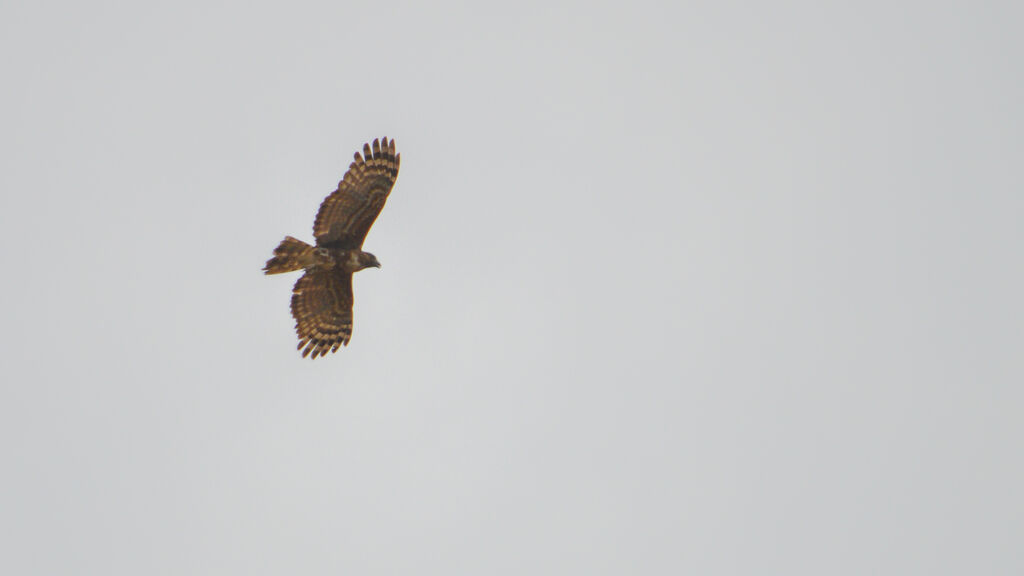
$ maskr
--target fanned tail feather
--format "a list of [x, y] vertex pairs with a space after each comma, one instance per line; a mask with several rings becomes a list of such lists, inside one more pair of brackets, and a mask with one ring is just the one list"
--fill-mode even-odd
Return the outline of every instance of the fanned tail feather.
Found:
[[264, 268], [265, 275], [277, 274], [300, 270], [312, 265], [314, 261], [314, 247], [293, 237], [287, 236], [274, 251], [274, 257], [268, 260]]

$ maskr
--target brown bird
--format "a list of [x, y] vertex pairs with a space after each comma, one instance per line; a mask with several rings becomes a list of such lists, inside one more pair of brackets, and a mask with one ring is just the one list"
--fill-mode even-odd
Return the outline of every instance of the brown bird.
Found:
[[337, 350], [342, 345], [347, 345], [351, 337], [353, 318], [352, 274], [367, 267], [381, 267], [374, 254], [362, 251], [362, 245], [369, 230], [381, 211], [394, 185], [399, 169], [400, 155], [395, 153], [395, 142], [386, 138], [364, 145], [362, 155], [357, 151], [348, 171], [333, 192], [321, 204], [314, 223], [315, 247], [288, 235], [274, 251], [274, 257], [267, 261], [264, 270], [267, 275], [300, 270], [305, 271], [293, 287], [291, 306], [302, 356], [315, 358]]

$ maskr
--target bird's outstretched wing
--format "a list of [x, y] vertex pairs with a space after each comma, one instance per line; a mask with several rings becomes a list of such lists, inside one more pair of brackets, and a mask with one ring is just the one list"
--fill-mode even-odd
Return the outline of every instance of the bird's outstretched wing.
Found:
[[395, 142], [384, 137], [382, 141], [375, 139], [372, 145], [364, 144], [362, 157], [357, 151], [348, 171], [339, 183], [337, 190], [328, 196], [321, 204], [314, 223], [314, 234], [318, 245], [350, 249], [360, 249], [370, 228], [381, 211], [394, 184], [399, 170], [400, 155], [395, 153]]
[[317, 268], [308, 271], [297, 281], [293, 289], [291, 304], [292, 313], [296, 321], [296, 330], [299, 340], [298, 349], [303, 350], [302, 357], [312, 354], [313, 358], [324, 355], [328, 352], [334, 352], [342, 345], [347, 345], [352, 335], [353, 307], [352, 274], [336, 269], [321, 269]]

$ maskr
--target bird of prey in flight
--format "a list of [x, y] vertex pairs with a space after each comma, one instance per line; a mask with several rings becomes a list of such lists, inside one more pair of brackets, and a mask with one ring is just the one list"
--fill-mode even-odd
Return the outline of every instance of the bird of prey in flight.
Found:
[[314, 222], [315, 246], [287, 235], [274, 251], [274, 255], [265, 265], [264, 274], [276, 274], [300, 270], [305, 271], [293, 287], [291, 309], [302, 355], [315, 358], [337, 350], [341, 345], [347, 345], [351, 337], [353, 320], [352, 274], [367, 267], [381, 267], [375, 255], [362, 250], [364, 239], [383, 207], [395, 183], [399, 169], [400, 155], [395, 153], [395, 142], [385, 137], [364, 145], [362, 153], [356, 152], [352, 163], [335, 191], [322, 202]]

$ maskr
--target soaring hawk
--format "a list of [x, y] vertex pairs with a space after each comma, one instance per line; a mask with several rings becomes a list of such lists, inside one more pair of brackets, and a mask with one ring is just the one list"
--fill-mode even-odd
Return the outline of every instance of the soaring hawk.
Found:
[[366, 268], [381, 266], [375, 256], [361, 249], [367, 233], [381, 211], [394, 184], [399, 170], [400, 155], [395, 153], [395, 141], [385, 138], [363, 146], [363, 153], [356, 152], [348, 171], [333, 192], [321, 204], [314, 223], [315, 247], [288, 235], [274, 251], [274, 257], [267, 261], [264, 271], [268, 275], [300, 270], [305, 272], [294, 285], [291, 306], [302, 355], [317, 358], [348, 344], [352, 333], [353, 311], [352, 273]]

